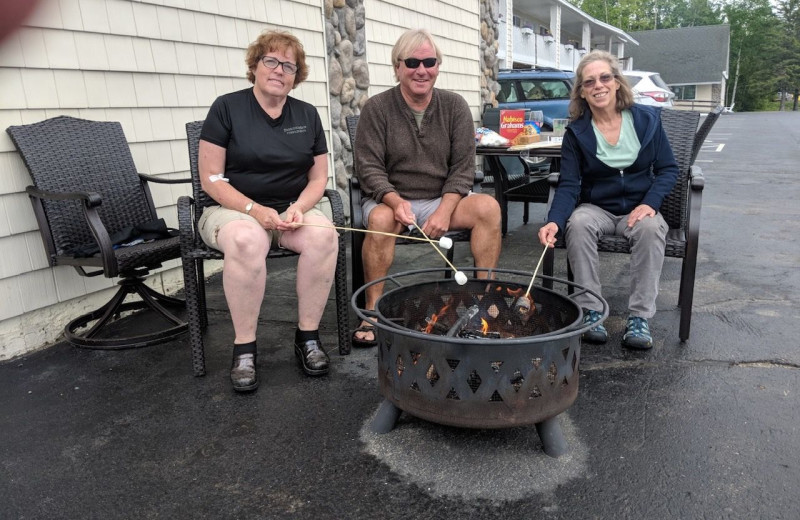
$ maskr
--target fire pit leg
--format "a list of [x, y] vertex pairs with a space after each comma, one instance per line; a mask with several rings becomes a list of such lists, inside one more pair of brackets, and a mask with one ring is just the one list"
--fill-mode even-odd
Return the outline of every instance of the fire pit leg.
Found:
[[387, 399], [384, 399], [379, 408], [371, 424], [371, 431], [375, 433], [382, 434], [390, 432], [395, 426], [396, 422], [402, 411]]
[[567, 443], [562, 431], [558, 417], [556, 416], [535, 424], [538, 433], [544, 449], [545, 453], [550, 456], [556, 458], [567, 453], [568, 447]]

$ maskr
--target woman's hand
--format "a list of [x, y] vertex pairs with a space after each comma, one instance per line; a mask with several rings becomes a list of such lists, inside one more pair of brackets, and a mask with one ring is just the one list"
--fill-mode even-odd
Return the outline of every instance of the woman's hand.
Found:
[[559, 230], [557, 224], [550, 222], [540, 228], [538, 232], [538, 237], [540, 242], [543, 246], [554, 247], [556, 240], [556, 235]]
[[278, 220], [277, 229], [283, 231], [287, 231], [297, 229], [304, 220], [304, 211], [302, 207], [299, 203], [295, 202], [290, 205], [286, 212], [284, 221]]
[[257, 220], [262, 227], [266, 230], [274, 230], [281, 229], [279, 226], [283, 224], [277, 211], [272, 208], [260, 205], [261, 204], [255, 204], [249, 215]]
[[648, 217], [654, 217], [656, 213], [654, 209], [649, 206], [645, 204], [641, 204], [635, 208], [628, 216], [627, 220], [627, 224], [629, 228], [634, 226], [638, 222]]

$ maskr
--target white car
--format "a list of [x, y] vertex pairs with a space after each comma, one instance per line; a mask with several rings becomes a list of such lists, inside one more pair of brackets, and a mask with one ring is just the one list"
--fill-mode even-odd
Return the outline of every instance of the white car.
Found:
[[639, 104], [664, 107], [673, 107], [673, 100], [675, 95], [670, 89], [657, 72], [651, 72], [630, 70], [622, 72], [634, 92], [634, 101]]

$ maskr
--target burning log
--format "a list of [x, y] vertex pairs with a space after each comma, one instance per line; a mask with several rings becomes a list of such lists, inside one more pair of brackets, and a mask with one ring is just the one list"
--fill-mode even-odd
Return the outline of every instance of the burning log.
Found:
[[474, 305], [469, 307], [462, 317], [457, 320], [455, 324], [447, 331], [446, 336], [453, 337], [459, 334], [468, 324], [480, 311], [479, 305]]

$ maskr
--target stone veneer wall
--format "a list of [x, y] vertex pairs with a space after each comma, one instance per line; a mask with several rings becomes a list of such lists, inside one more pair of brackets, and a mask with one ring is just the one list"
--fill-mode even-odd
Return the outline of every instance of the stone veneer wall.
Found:
[[337, 187], [346, 191], [348, 178], [352, 175], [352, 149], [346, 126], [346, 116], [358, 114], [368, 98], [369, 78], [368, 64], [366, 58], [365, 21], [364, 0], [324, 0], [326, 43], [328, 58], [328, 69], [331, 123], [331, 136], [335, 176]]
[[480, 49], [480, 61], [482, 70], [481, 81], [481, 97], [483, 105], [489, 104], [497, 108], [496, 96], [499, 91], [498, 74], [498, 62], [497, 53], [499, 45], [498, 37], [499, 33], [498, 25], [499, 17], [499, 0], [481, 0], [480, 19], [480, 32], [481, 36]]

